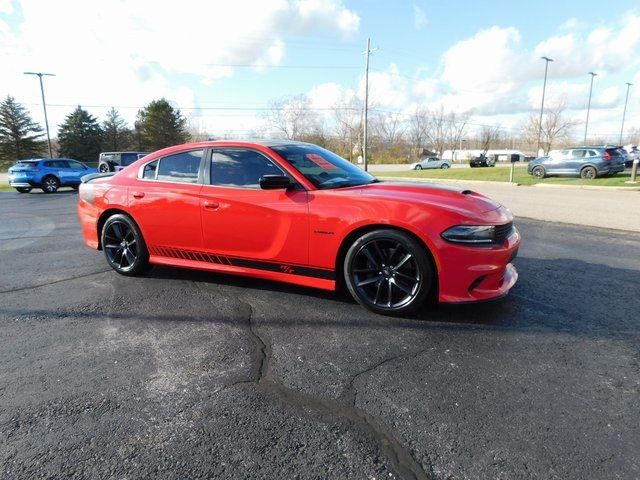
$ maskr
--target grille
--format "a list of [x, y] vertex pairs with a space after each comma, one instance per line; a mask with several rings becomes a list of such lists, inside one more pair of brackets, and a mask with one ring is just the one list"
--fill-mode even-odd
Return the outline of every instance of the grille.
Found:
[[500, 244], [504, 242], [508, 238], [512, 232], [514, 227], [512, 223], [508, 223], [508, 224], [496, 226], [495, 229], [495, 243]]

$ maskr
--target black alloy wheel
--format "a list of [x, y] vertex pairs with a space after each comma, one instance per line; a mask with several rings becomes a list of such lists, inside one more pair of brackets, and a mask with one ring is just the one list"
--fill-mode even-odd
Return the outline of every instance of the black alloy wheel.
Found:
[[546, 173], [545, 168], [540, 165], [536, 166], [532, 169], [532, 175], [537, 178], [541, 179], [545, 177]]
[[148, 256], [148, 252], [144, 240], [137, 226], [129, 216], [118, 214], [110, 217], [105, 223], [103, 227], [101, 239], [102, 246], [107, 260], [110, 266], [118, 273], [129, 276], [134, 276], [142, 273], [149, 267]]
[[28, 193], [33, 189], [30, 187], [16, 187], [16, 190], [20, 193]]
[[42, 190], [46, 193], [55, 193], [58, 189], [60, 185], [60, 184], [59, 180], [55, 177], [50, 175], [44, 178], [42, 184]]
[[580, 173], [581, 178], [591, 180], [596, 178], [597, 176], [597, 172], [595, 168], [593, 167], [587, 166], [582, 169]]
[[430, 292], [433, 282], [433, 270], [425, 247], [407, 234], [394, 230], [382, 229], [367, 233], [355, 241], [346, 254], [344, 266], [344, 276], [348, 289], [356, 301], [373, 312], [390, 315], [404, 315], [410, 313], [422, 305]]

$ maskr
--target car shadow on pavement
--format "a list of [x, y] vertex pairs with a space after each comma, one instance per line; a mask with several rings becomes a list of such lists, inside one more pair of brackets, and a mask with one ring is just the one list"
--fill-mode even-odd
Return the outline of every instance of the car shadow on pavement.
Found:
[[[331, 292], [258, 279], [191, 270], [156, 267], [147, 276], [162, 280], [184, 280], [240, 289], [237, 293], [247, 300], [255, 293], [263, 296], [271, 292], [284, 295], [310, 299], [314, 307], [323, 310], [323, 301], [327, 301], [326, 310], [316, 315], [303, 309], [295, 318], [286, 318], [286, 313], [278, 311], [279, 303], [274, 294], [274, 311], [270, 323], [280, 324], [293, 323], [297, 325], [318, 323], [352, 327], [377, 325], [398, 328], [426, 328], [439, 324], [443, 327], [489, 327], [509, 329], [546, 330], [565, 331], [569, 333], [602, 336], [615, 336], [640, 333], [640, 272], [570, 259], [539, 259], [520, 257], [516, 262], [520, 280], [506, 297], [482, 303], [462, 304], [427, 304], [418, 314], [403, 318], [388, 317], [374, 314], [359, 306], [346, 291]], [[334, 310], [337, 317], [332, 321], [326, 318]], [[299, 298], [287, 299], [283, 303], [301, 302]]]

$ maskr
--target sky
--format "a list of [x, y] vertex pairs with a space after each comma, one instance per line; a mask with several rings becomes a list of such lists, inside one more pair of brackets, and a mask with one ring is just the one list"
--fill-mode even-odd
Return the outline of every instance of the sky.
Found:
[[0, 0], [0, 99], [10, 95], [28, 108], [34, 119], [44, 125], [38, 79], [22, 72], [34, 71], [55, 73], [44, 80], [52, 138], [66, 115], [80, 104], [101, 121], [112, 106], [132, 125], [138, 109], [163, 96], [184, 113], [193, 128], [218, 136], [246, 137], [265, 126], [264, 114], [272, 100], [302, 94], [309, 96], [313, 106], [330, 121], [330, 108], [364, 93], [365, 42], [371, 37], [370, 100], [377, 109], [409, 115], [419, 106], [467, 114], [471, 125], [499, 125], [507, 132], [518, 133], [529, 115], [539, 115], [545, 66], [542, 56], [550, 57], [545, 103], [546, 108], [564, 102], [567, 115], [583, 124], [575, 129], [575, 139], [583, 139], [592, 70], [595, 74], [588, 134], [618, 140], [628, 81], [631, 85], [624, 129], [640, 128], [640, 4], [631, 0], [577, 0], [525, 2], [504, 1], [260, 0], [155, 2], [146, 0], [56, 0]]

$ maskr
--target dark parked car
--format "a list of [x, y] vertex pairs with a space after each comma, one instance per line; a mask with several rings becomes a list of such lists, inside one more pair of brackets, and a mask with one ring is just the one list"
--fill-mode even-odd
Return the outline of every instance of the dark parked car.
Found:
[[53, 193], [57, 191], [59, 187], [68, 186], [72, 187], [76, 189], [81, 182], [81, 177], [88, 174], [96, 172], [96, 169], [88, 166], [78, 161], [64, 158], [46, 158], [44, 159], [37, 159], [21, 160], [8, 169], [8, 174], [9, 184], [21, 193], [28, 193], [34, 188], [40, 188], [46, 193]]
[[624, 171], [624, 166], [625, 157], [617, 147], [581, 147], [576, 148], [550, 151], [548, 156], [538, 158], [530, 162], [528, 166], [528, 173], [538, 178], [543, 178], [547, 176], [574, 176], [586, 179], [591, 179], [601, 176], [607, 176]]
[[474, 168], [477, 167], [495, 167], [495, 160], [483, 154], [479, 155], [481, 156], [476, 157], [470, 161], [470, 167]]
[[98, 172], [104, 173], [119, 170], [133, 163], [148, 154], [148, 152], [102, 152], [99, 157]]

